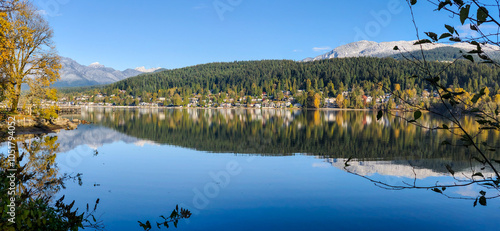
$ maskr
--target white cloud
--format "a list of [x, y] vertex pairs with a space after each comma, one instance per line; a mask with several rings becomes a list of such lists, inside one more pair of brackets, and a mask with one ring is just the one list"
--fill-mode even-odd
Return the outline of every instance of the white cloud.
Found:
[[322, 52], [332, 50], [332, 48], [328, 46], [324, 47], [315, 47], [314, 46], [313, 51], [318, 52]]
[[[466, 25], [461, 25], [454, 28], [459, 32], [461, 38], [465, 38], [474, 37], [474, 38], [482, 36], [478, 32], [473, 30], [470, 28], [470, 24], [464, 24]], [[495, 25], [488, 25], [482, 24], [484, 25], [479, 26], [479, 29], [485, 34], [493, 33], [498, 27], [493, 26]]]
[[478, 190], [471, 186], [465, 186], [467, 187], [462, 187], [457, 190], [456, 193], [462, 196], [469, 197], [474, 197], [478, 196]]

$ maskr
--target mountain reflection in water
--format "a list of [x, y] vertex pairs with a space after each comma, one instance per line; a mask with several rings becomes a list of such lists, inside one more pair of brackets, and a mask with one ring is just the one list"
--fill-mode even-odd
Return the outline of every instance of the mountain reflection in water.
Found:
[[[139, 221], [154, 220], [177, 204], [193, 210], [193, 217], [179, 228], [186, 230], [253, 230], [255, 220], [275, 229], [302, 230], [308, 221], [314, 221], [318, 230], [330, 230], [332, 221], [339, 224], [339, 228], [358, 230], [369, 228], [393, 229], [409, 223], [408, 230], [421, 230], [423, 221], [407, 214], [418, 213], [433, 223], [445, 222], [452, 228], [474, 230], [479, 222], [488, 230], [497, 226], [487, 222], [494, 217], [494, 209], [500, 205], [492, 198], [499, 193], [496, 188], [486, 188], [478, 183], [459, 187], [438, 187], [439, 191], [450, 198], [467, 199], [466, 204], [459, 202], [452, 206], [431, 187], [426, 192], [393, 194], [386, 190], [402, 187], [461, 183], [480, 170], [486, 180], [494, 175], [491, 170], [471, 160], [471, 150], [458, 146], [442, 146], [441, 142], [446, 139], [453, 144], [460, 144], [459, 138], [442, 131], [429, 131], [410, 125], [395, 117], [385, 116], [378, 122], [373, 112], [361, 111], [229, 110], [167, 109], [132, 109], [90, 108], [75, 117], [89, 121], [93, 125], [82, 125], [77, 130], [61, 132], [47, 137], [57, 137], [58, 150], [57, 163], [65, 171], [83, 173], [83, 186], [70, 185], [64, 193], [82, 203], [88, 203], [91, 196], [102, 198], [103, 221], [110, 230], [137, 230]], [[219, 174], [221, 168], [235, 161], [243, 170], [241, 174], [232, 176], [227, 187], [218, 186], [219, 197], [207, 198], [208, 205], [201, 209], [191, 202], [199, 196], [195, 192], [213, 181], [210, 174]], [[489, 206], [474, 211], [482, 216], [468, 220], [460, 217], [472, 211], [473, 205], [487, 201]], [[499, 146], [499, 132], [481, 133], [478, 138], [487, 140], [493, 145]], [[444, 122], [424, 114], [422, 121], [429, 126], [440, 125]], [[340, 221], [362, 219], [364, 223], [351, 226]], [[474, 130], [472, 118], [463, 118], [464, 124], [470, 130]], [[499, 151], [488, 153], [490, 159], [500, 159]], [[233, 220], [232, 226], [224, 227], [216, 224]], [[445, 212], [447, 207], [453, 207], [453, 214], [445, 217]], [[419, 201], [432, 206], [425, 209]], [[289, 224], [290, 220], [298, 221], [294, 226]], [[388, 202], [400, 197], [397, 203]], [[399, 218], [395, 223], [390, 215]], [[145, 198], [138, 202], [132, 198]], [[447, 168], [453, 168], [454, 176]], [[382, 206], [382, 202], [391, 204]], [[272, 214], [284, 214], [278, 217]]]

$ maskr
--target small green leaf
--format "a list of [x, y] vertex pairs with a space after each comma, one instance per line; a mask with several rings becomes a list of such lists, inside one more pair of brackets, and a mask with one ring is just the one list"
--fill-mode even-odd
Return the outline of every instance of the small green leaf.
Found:
[[417, 120], [420, 118], [421, 118], [422, 114], [422, 112], [418, 110], [419, 111], [415, 111], [414, 114], [414, 119]]
[[445, 25], [445, 28], [451, 33], [449, 34], [454, 34], [456, 32], [455, 28], [449, 25]]
[[445, 99], [449, 99], [453, 97], [454, 96], [450, 93], [449, 93], [442, 95], [442, 98]]
[[480, 25], [485, 22], [486, 22], [487, 18], [489, 17], [489, 13], [487, 9], [484, 7], [480, 7], [479, 9], [478, 7], [477, 15], [477, 19], [478, 23], [476, 24]]
[[400, 47], [396, 46], [392, 49], [395, 50], [399, 50], [399, 48]]
[[478, 102], [478, 100], [483, 96], [480, 94], [476, 94], [476, 96], [475, 94], [471, 100], [471, 102], [475, 103], [474, 104]]
[[444, 2], [440, 2], [438, 6], [438, 9], [437, 10], [439, 11], [447, 5], [453, 6], [452, 5], [452, 4], [451, 0], [445, 0]]
[[472, 62], [474, 62], [474, 59], [472, 55], [463, 55], [464, 58], [470, 60]]
[[415, 5], [417, 2], [417, 0], [411, 0], [411, 5]]
[[458, 6], [459, 4], [459, 8], [460, 7], [465, 3], [461, 0], [453, 0]]
[[452, 34], [448, 33], [443, 33], [439, 38], [439, 40], [450, 37], [452, 37]]
[[463, 26], [466, 20], [469, 16], [470, 9], [470, 5], [465, 5], [467, 6], [462, 7], [460, 11], [460, 20], [462, 24]]
[[426, 44], [427, 43], [433, 43], [429, 40], [427, 39], [423, 39], [421, 40], [420, 40], [414, 43], [414, 45]]
[[480, 194], [483, 196], [487, 195], [486, 194], [486, 192], [484, 191], [480, 191]]
[[494, 62], [490, 60], [492, 59], [488, 57], [490, 56], [488, 56], [483, 53], [478, 54], [479, 57], [484, 60], [488, 60], [482, 63], [494, 63]]
[[436, 33], [430, 32], [425, 32], [426, 35], [434, 41], [436, 41], [434, 42], [438, 41], [438, 37]]
[[484, 175], [482, 173], [478, 172], [474, 174], [473, 177], [476, 176], [483, 177], [484, 179]]
[[438, 188], [433, 188], [432, 191], [442, 194], [443, 192]]
[[479, 204], [483, 206], [487, 206], [487, 202], [486, 197], [482, 196], [479, 198]]
[[472, 50], [466, 53], [471, 54], [479, 54], [483, 52], [479, 50], [478, 50]]

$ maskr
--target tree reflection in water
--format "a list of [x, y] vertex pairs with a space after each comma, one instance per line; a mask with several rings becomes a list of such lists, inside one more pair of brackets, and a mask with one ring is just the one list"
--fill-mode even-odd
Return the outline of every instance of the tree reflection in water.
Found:
[[[291, 155], [301, 153], [327, 159], [335, 158], [365, 161], [382, 160], [392, 163], [406, 161], [406, 165], [413, 169], [427, 169], [448, 178], [451, 182], [422, 185], [416, 171], [409, 170], [410, 182], [380, 181], [358, 173], [348, 166], [351, 162], [338, 167], [346, 171], [363, 177], [382, 187], [395, 190], [410, 189], [420, 189], [431, 190], [449, 197], [471, 200], [476, 204], [487, 205], [487, 200], [500, 197], [499, 182], [492, 169], [481, 162], [477, 162], [477, 157], [461, 145], [460, 139], [442, 130], [430, 131], [421, 127], [413, 126], [397, 116], [385, 115], [378, 121], [375, 113], [367, 111], [356, 112], [342, 111], [306, 111], [257, 109], [253, 110], [219, 110], [177, 109], [153, 110], [147, 109], [129, 110], [92, 109], [81, 115], [84, 119], [131, 136], [161, 144], [166, 144], [218, 153], [256, 153], [264, 155]], [[477, 140], [484, 140], [495, 146], [500, 146], [500, 134], [497, 130], [480, 132], [472, 117], [464, 117], [461, 124], [468, 130], [477, 134]], [[450, 195], [451, 190], [462, 187], [475, 187], [477, 196], [458, 197]], [[428, 127], [439, 126], [446, 122], [426, 114], [419, 120]], [[499, 150], [487, 153], [487, 157], [493, 160], [500, 160]], [[447, 140], [453, 146], [442, 146], [443, 140]]]
[[[488, 200], [500, 196], [498, 180], [492, 176], [488, 168], [480, 164], [475, 164], [473, 156], [466, 149], [456, 146], [442, 147], [441, 142], [445, 138], [455, 145], [459, 145], [461, 140], [448, 136], [440, 131], [429, 132], [414, 126], [409, 126], [406, 122], [392, 116], [385, 116], [378, 122], [373, 112], [344, 112], [269, 110], [132, 110], [104, 110], [84, 112], [82, 118], [97, 124], [83, 128], [97, 128], [101, 126], [108, 127], [110, 132], [117, 131], [128, 136], [149, 141], [216, 153], [241, 153], [267, 155], [293, 155], [299, 153], [325, 159], [341, 159], [337, 167], [370, 180], [378, 186], [393, 190], [414, 189], [422, 189], [436, 192], [452, 198], [467, 199], [473, 201], [475, 205], [486, 205]], [[57, 137], [44, 137], [38, 140], [17, 142], [14, 148], [18, 163], [22, 163], [17, 174], [17, 207], [16, 226], [9, 226], [7, 210], [2, 211], [0, 224], [4, 230], [75, 230], [82, 226], [87, 227], [102, 228], [102, 222], [94, 221], [95, 206], [90, 206], [89, 211], [79, 212], [73, 207], [74, 203], [64, 204], [52, 197], [63, 188], [66, 180], [79, 181], [80, 175], [71, 176], [59, 174], [55, 161], [58, 147]], [[385, 181], [356, 171], [356, 161], [370, 162], [385, 161], [394, 166], [406, 161], [404, 165], [412, 169], [406, 177], [413, 180], [397, 182], [393, 180]], [[147, 230], [155, 226], [168, 227], [164, 224], [176, 225], [178, 219], [190, 218], [188, 214], [181, 209], [173, 216], [164, 216], [160, 222], [141, 222], [137, 225]], [[4, 208], [9, 200], [8, 196], [7, 163], [6, 155], [2, 155], [2, 173], [1, 198]], [[446, 182], [424, 185], [430, 181], [421, 181], [419, 169], [431, 171], [446, 178]], [[474, 187], [477, 195], [465, 197], [453, 195], [457, 188]], [[500, 142], [498, 132], [485, 133], [479, 134], [483, 138], [498, 146]], [[61, 145], [71, 150], [70, 144], [78, 144], [83, 138], [102, 139], [102, 137], [82, 135], [78, 142], [69, 141]], [[443, 122], [424, 115], [422, 121], [427, 124], [441, 124]], [[490, 159], [500, 159], [498, 151], [488, 153]], [[463, 123], [473, 129], [473, 123], [466, 117]], [[73, 132], [85, 132], [90, 129], [81, 128]], [[393, 178], [399, 177], [400, 171]]]
[[[13, 141], [9, 151], [17, 164], [14, 168], [9, 165], [9, 155], [0, 154], [0, 198], [3, 208], [0, 214], [0, 230], [50, 230], [54, 231], [65, 230], [77, 230], [81, 228], [89, 228], [100, 230], [104, 228], [103, 223], [95, 215], [99, 199], [90, 208], [88, 204], [85, 212], [80, 212], [74, 207], [75, 201], [68, 204], [64, 203], [64, 196], [54, 202], [56, 194], [65, 187], [64, 183], [69, 180], [76, 181], [81, 185], [81, 175], [60, 174], [55, 160], [58, 152], [57, 136], [46, 136], [29, 139], [23, 138]], [[16, 169], [15, 173], [8, 171], [8, 169]], [[15, 186], [10, 182], [12, 178]]]
[[[53, 198], [65, 187], [65, 182], [72, 181], [82, 185], [81, 174], [72, 175], [68, 174], [59, 174], [59, 169], [56, 163], [56, 159], [59, 149], [58, 136], [42, 136], [38, 137], [19, 137], [13, 142], [9, 151], [13, 155], [0, 154], [0, 198], [3, 209], [0, 214], [0, 229], [5, 231], [12, 230], [21, 230], [25, 231], [36, 230], [65, 231], [69, 230], [74, 231], [84, 228], [89, 228], [95, 230], [105, 230], [104, 222], [96, 215], [99, 198], [93, 206], [88, 204], [82, 213], [75, 206], [75, 200], [68, 204], [64, 203], [64, 195], [58, 199]], [[185, 209], [177, 207], [168, 218], [159, 216], [165, 220], [157, 224], [158, 228], [163, 227], [169, 228], [169, 224], [173, 224], [176, 228], [179, 221], [191, 217], [191, 212]], [[146, 230], [151, 230], [151, 224], [148, 220], [145, 224], [140, 223], [140, 227]], [[9, 157], [13, 157], [18, 165], [12, 168], [10, 164]], [[11, 178], [14, 179], [15, 187], [11, 183]], [[16, 169], [16, 172], [10, 172], [8, 169]], [[93, 156], [98, 154], [96, 149]], [[13, 205], [9, 203], [14, 199]], [[13, 212], [9, 212], [11, 207]]]

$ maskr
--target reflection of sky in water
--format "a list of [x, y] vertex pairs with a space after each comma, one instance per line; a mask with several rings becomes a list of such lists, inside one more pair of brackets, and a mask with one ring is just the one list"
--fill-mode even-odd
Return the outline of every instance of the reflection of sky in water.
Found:
[[[345, 172], [322, 159], [300, 155], [284, 157], [269, 157], [227, 154], [215, 154], [175, 147], [162, 145], [115, 140], [98, 147], [98, 157], [93, 156], [94, 146], [78, 145], [57, 156], [62, 172], [83, 173], [83, 187], [69, 182], [64, 192], [67, 201], [75, 199], [81, 208], [99, 198], [101, 202], [99, 210], [108, 230], [140, 230], [137, 221], [156, 221], [159, 215], [169, 215], [176, 204], [192, 210], [194, 214], [187, 225], [183, 220], [179, 225], [181, 230], [402, 230], [495, 230], [499, 204], [498, 200], [488, 201], [488, 207], [472, 207], [473, 201], [448, 199], [434, 192], [422, 190], [391, 191], [378, 188], [366, 180]], [[193, 203], [196, 188], [203, 192], [205, 186], [213, 182], [210, 173], [216, 174], [226, 170], [228, 163], [237, 163], [242, 172], [230, 177], [230, 182], [223, 189], [219, 184], [219, 193], [212, 198], [207, 198], [208, 203], [204, 209], [196, 209]], [[449, 177], [432, 176], [421, 180], [421, 183], [449, 182]], [[462, 188], [455, 191], [463, 195], [476, 195], [478, 191], [473, 188]], [[374, 173], [373, 178], [384, 180], [390, 177]], [[392, 177], [399, 181], [406, 179], [402, 177]], [[73, 157], [69, 162], [68, 155]]]

